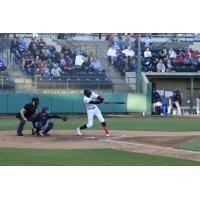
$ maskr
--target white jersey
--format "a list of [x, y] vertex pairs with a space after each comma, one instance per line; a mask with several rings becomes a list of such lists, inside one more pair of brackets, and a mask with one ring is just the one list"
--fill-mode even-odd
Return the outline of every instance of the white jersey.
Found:
[[93, 101], [97, 100], [96, 99], [99, 95], [93, 92], [92, 93], [90, 97], [84, 96], [83, 100], [86, 106], [86, 109], [93, 109], [97, 107], [96, 104], [91, 104], [88, 102]]

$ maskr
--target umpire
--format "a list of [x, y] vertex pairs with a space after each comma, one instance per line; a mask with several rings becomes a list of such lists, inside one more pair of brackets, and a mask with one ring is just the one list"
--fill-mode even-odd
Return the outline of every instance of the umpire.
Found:
[[34, 97], [34, 99], [33, 97], [31, 103], [25, 105], [20, 111], [20, 113], [17, 113], [16, 117], [19, 118], [20, 122], [17, 130], [17, 136], [23, 136], [23, 129], [26, 122], [26, 121], [30, 121], [32, 122], [33, 117], [36, 111], [37, 107], [39, 104], [39, 99], [38, 97]]

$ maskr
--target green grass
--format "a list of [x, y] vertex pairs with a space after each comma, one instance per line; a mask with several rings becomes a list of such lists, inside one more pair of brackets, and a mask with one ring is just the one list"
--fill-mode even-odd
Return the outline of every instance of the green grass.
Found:
[[[93, 165], [102, 166], [133, 166], [137, 165], [142, 166], [171, 166], [200, 165], [200, 162], [155, 156], [123, 151], [107, 149], [75, 150], [47, 150], [25, 149], [0, 148], [0, 165], [29, 166], [31, 165], [48, 166], [54, 165], [55, 166], [65, 165], [70, 166], [95, 166]], [[171, 131], [175, 132], [178, 131], [182, 132], [191, 131], [200, 131], [200, 126], [199, 119], [181, 118], [105, 118], [111, 130], [130, 130], [153, 131]], [[87, 120], [86, 118], [70, 118], [67, 123], [60, 120], [53, 120], [55, 123], [55, 129], [61, 130], [74, 129], [79, 126], [85, 124]], [[0, 119], [0, 130], [16, 130], [19, 122], [17, 119]], [[179, 148], [194, 150], [200, 150], [200, 140], [185, 144]], [[101, 126], [96, 119], [92, 129], [101, 129]], [[28, 122], [25, 127], [25, 129], [30, 129], [32, 125]]]
[[[174, 132], [179, 131], [183, 132], [192, 131], [200, 131], [200, 123], [199, 119], [185, 118], [106, 118], [106, 120], [111, 130], [130, 130], [151, 131], [172, 131]], [[86, 118], [71, 118], [67, 122], [63, 122], [60, 120], [53, 120], [55, 123], [55, 129], [61, 129], [59, 130], [66, 129], [74, 129], [79, 126], [84, 124], [88, 121], [87, 120]], [[16, 119], [1, 119], [0, 122], [0, 131], [3, 130], [15, 130], [18, 125], [19, 121]], [[101, 127], [97, 119], [96, 118], [93, 129], [101, 129]], [[30, 124], [29, 121], [25, 127], [25, 129], [30, 129]]]
[[177, 146], [177, 148], [188, 150], [196, 151], [200, 151], [200, 139], [195, 139], [193, 140], [192, 140], [183, 144]]
[[3, 166], [199, 166], [200, 162], [180, 159], [170, 158], [163, 157], [143, 154], [129, 152], [109, 149], [101, 149], [79, 150], [50, 150], [28, 149], [20, 149], [4, 148], [0, 148], [0, 165]]

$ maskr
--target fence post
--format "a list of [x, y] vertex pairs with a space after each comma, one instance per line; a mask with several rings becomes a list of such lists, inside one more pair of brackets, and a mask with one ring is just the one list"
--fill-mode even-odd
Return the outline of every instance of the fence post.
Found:
[[3, 92], [4, 84], [3, 75], [2, 77], [2, 90]]

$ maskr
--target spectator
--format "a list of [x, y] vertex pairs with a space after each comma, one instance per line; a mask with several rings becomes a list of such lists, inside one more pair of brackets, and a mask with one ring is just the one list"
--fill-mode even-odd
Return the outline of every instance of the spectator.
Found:
[[0, 71], [4, 71], [7, 67], [5, 66], [4, 61], [0, 59]]
[[25, 49], [27, 49], [27, 44], [24, 37], [21, 42], [22, 47]]
[[37, 44], [37, 48], [40, 49], [44, 48], [46, 45], [47, 44], [43, 41], [43, 37], [42, 39], [41, 37]]
[[127, 58], [129, 57], [130, 58], [134, 57], [135, 55], [134, 51], [132, 50], [130, 44], [127, 49], [123, 50], [122, 53], [124, 53]]
[[157, 72], [165, 72], [165, 66], [162, 60], [163, 59], [160, 59], [158, 64], [157, 65]]
[[84, 71], [91, 71], [92, 67], [91, 69], [91, 63], [90, 58], [86, 57], [85, 57], [84, 61], [81, 66], [82, 69], [84, 69]]
[[171, 59], [175, 59], [176, 57], [176, 52], [172, 49], [174, 48], [170, 48], [169, 53], [169, 58]]
[[54, 66], [51, 70], [51, 73], [54, 78], [59, 78], [61, 75], [62, 71], [60, 67], [58, 67], [58, 64], [54, 64]]
[[173, 65], [172, 67], [171, 61], [172, 60], [168, 59], [166, 61], [166, 71], [168, 71], [168, 72], [173, 70]]
[[149, 34], [147, 34], [145, 40], [144, 38], [144, 43], [143, 43], [145, 48], [148, 47], [150, 47], [152, 44], [152, 42]]
[[80, 68], [82, 65], [85, 59], [86, 58], [82, 55], [77, 55], [75, 58], [75, 67], [76, 67]]
[[72, 71], [74, 68], [73, 64], [73, 60], [70, 58], [68, 58], [66, 63], [63, 68], [64, 71]]
[[116, 67], [119, 71], [124, 72], [125, 71], [125, 67], [126, 67], [124, 59], [122, 53], [118, 53], [116, 60], [114, 62], [115, 69]]
[[41, 71], [41, 74], [43, 78], [43, 79], [48, 80], [50, 80], [51, 79], [50, 70], [47, 66], [47, 65], [46, 63], [44, 67]]
[[130, 63], [130, 71], [136, 71], [137, 67], [136, 61], [135, 58], [133, 58]]
[[159, 50], [159, 59], [163, 59], [164, 60], [167, 56], [168, 55], [167, 50], [164, 46], [160, 52]]
[[177, 64], [178, 63], [179, 63], [183, 64], [184, 62], [184, 60], [183, 60], [181, 55], [177, 55], [175, 60]]
[[151, 58], [152, 56], [152, 54], [150, 50], [148, 49], [150, 48], [146, 48], [146, 51], [144, 51], [144, 58]]
[[95, 58], [94, 57], [91, 63], [91, 64], [93, 68], [94, 69], [98, 71], [103, 71], [103, 68], [100, 62], [100, 61]]
[[130, 44], [127, 49], [123, 50], [122, 52], [125, 56], [126, 57], [125, 62], [128, 66], [128, 68], [130, 68], [130, 64], [131, 60], [135, 55], [134, 51], [132, 50]]
[[117, 52], [115, 48], [113, 47], [115, 46], [113, 46], [109, 48], [107, 52], [107, 55], [110, 63], [113, 64], [115, 59], [116, 59], [117, 55]]

